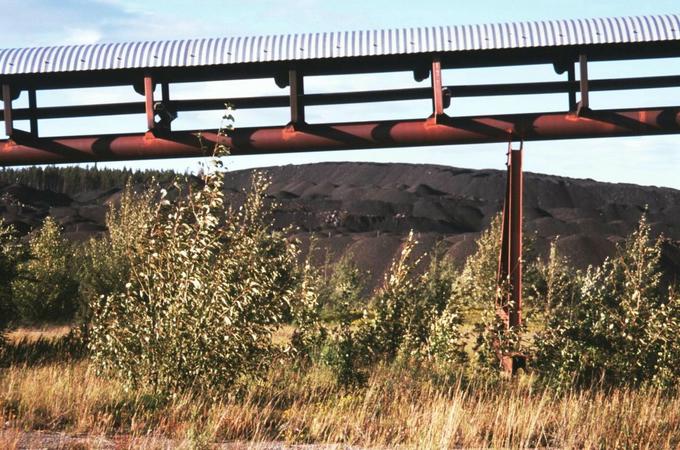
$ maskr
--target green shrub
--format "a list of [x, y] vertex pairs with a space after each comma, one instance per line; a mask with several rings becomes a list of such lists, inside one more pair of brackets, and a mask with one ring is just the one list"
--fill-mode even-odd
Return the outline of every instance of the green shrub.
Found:
[[551, 244], [547, 261], [545, 262], [539, 260], [533, 265], [536, 275], [532, 281], [526, 284], [528, 290], [532, 291], [532, 298], [535, 298], [533, 306], [538, 312], [544, 315], [550, 314], [553, 309], [561, 304], [573, 304], [578, 300], [580, 290], [579, 279], [580, 274], [570, 266], [566, 258], [559, 254], [557, 250], [557, 238]]
[[[359, 268], [354, 261], [354, 256], [351, 252], [347, 252], [333, 265], [331, 275], [322, 284], [320, 288], [320, 298], [323, 319], [329, 321], [341, 321], [348, 319], [352, 320], [360, 318], [366, 306], [365, 299], [362, 295], [366, 287], [367, 273]], [[344, 315], [350, 315], [346, 319]]]
[[460, 274], [454, 270], [452, 261], [444, 257], [444, 246], [438, 245], [433, 250], [430, 266], [427, 272], [423, 275], [424, 287], [429, 299], [429, 303], [433, 305], [432, 316], [429, 320], [429, 327], [425, 350], [428, 356], [442, 369], [447, 373], [459, 369], [461, 364], [468, 359], [464, 349], [465, 334], [463, 330], [463, 323], [468, 305], [468, 300], [457, 291], [461, 286]]
[[364, 310], [364, 317], [353, 325], [348, 303], [342, 303], [338, 306], [347, 308], [347, 312], [339, 315], [340, 323], [331, 333], [328, 345], [323, 355], [323, 360], [334, 369], [338, 382], [344, 385], [358, 384], [365, 381], [366, 367], [378, 360], [393, 360], [397, 355], [407, 333], [409, 318], [408, 313], [417, 297], [416, 293], [417, 285], [414, 279], [414, 268], [418, 262], [411, 264], [411, 254], [416, 244], [413, 233], [410, 233], [398, 257], [392, 262], [389, 272], [385, 274], [384, 283], [371, 304], [370, 310]]
[[328, 363], [335, 368], [339, 381], [344, 384], [354, 384], [365, 380], [366, 366], [377, 361], [391, 362], [397, 359], [401, 361], [415, 361], [430, 357], [449, 363], [462, 361], [462, 351], [461, 314], [449, 300], [455, 275], [449, 260], [444, 257], [444, 247], [440, 244], [433, 248], [429, 267], [422, 275], [416, 274], [420, 259], [413, 260], [411, 255], [416, 244], [413, 233], [410, 233], [400, 252], [385, 275], [385, 282], [371, 303], [371, 308], [364, 312], [364, 317], [356, 325], [351, 322], [349, 315], [345, 315], [339, 326], [332, 333], [331, 342], [325, 356]]
[[312, 266], [310, 260], [313, 249], [310, 247], [310, 254], [305, 262], [300, 275], [300, 279], [291, 298], [290, 309], [290, 315], [292, 319], [292, 324], [296, 327], [291, 338], [290, 351], [297, 361], [308, 361], [320, 351], [327, 337], [327, 331], [321, 320], [321, 306], [319, 298], [320, 286], [322, 285], [319, 274]]
[[420, 286], [415, 278], [415, 270], [421, 260], [412, 260], [411, 255], [417, 243], [412, 231], [402, 246], [400, 254], [393, 261], [389, 270], [385, 275], [383, 285], [376, 295], [372, 302], [372, 307], [368, 316], [361, 325], [359, 331], [362, 340], [368, 351], [374, 358], [390, 360], [396, 356], [409, 335], [416, 339], [414, 329], [415, 321], [422, 319], [422, 297], [418, 291]]
[[[91, 304], [92, 320], [89, 344], [94, 362], [100, 371], [115, 374], [131, 386], [148, 385], [160, 394], [167, 395], [183, 392], [219, 393], [228, 390], [239, 377], [260, 375], [275, 351], [270, 334], [283, 322], [301, 280], [297, 265], [298, 249], [280, 233], [271, 231], [266, 219], [269, 210], [263, 199], [268, 183], [261, 173], [254, 176], [252, 189], [241, 209], [224, 211], [223, 173], [216, 169], [205, 175], [205, 185], [196, 191], [190, 188], [172, 204], [164, 198], [153, 211], [149, 226], [139, 231], [143, 244], [129, 251], [130, 277], [123, 291], [106, 296]], [[177, 185], [178, 192], [188, 189]]]
[[[438, 363], [439, 369], [458, 371], [463, 363], [467, 362], [469, 367], [476, 375], [483, 374], [493, 376], [498, 375], [500, 368], [498, 352], [508, 353], [524, 351], [526, 344], [522, 339], [522, 330], [508, 330], [498, 315], [496, 300], [500, 293], [497, 278], [501, 238], [502, 215], [497, 215], [492, 220], [488, 228], [481, 233], [475, 243], [476, 249], [466, 260], [462, 270], [457, 274], [449, 261], [440, 266], [445, 270], [436, 285], [438, 294], [430, 296], [434, 299], [445, 299], [445, 305], [437, 304], [437, 313], [431, 317], [426, 349], [427, 354]], [[525, 265], [525, 278], [532, 281], [524, 284], [525, 298], [530, 298], [536, 288], [531, 284], [538, 276], [537, 266]], [[531, 254], [532, 244], [532, 236], [525, 236], [523, 243], [527, 254]], [[465, 348], [465, 341], [474, 340], [473, 352], [468, 353]], [[437, 273], [436, 267], [431, 267], [427, 273]], [[472, 330], [466, 329], [463, 324], [472, 325]]]
[[[497, 214], [492, 220], [488, 228], [481, 233], [475, 243], [476, 249], [466, 260], [462, 270], [452, 279], [449, 300], [442, 314], [432, 326], [429, 352], [437, 360], [455, 367], [455, 364], [467, 359], [478, 373], [496, 374], [499, 370], [499, 361], [497, 353], [498, 344], [508, 351], [516, 345], [516, 333], [509, 333], [498, 317], [496, 307], [498, 292], [497, 276], [500, 247], [502, 216]], [[463, 342], [472, 337], [475, 341], [472, 358], [468, 358], [464, 350]], [[463, 332], [462, 323], [472, 324], [472, 335], [468, 332]]]
[[498, 288], [497, 281], [501, 239], [502, 217], [499, 213], [492, 220], [487, 229], [483, 231], [475, 242], [476, 251], [467, 258], [462, 271], [453, 288], [453, 295], [460, 299], [465, 299], [464, 303], [475, 309], [487, 310], [490, 306], [494, 306]]
[[77, 314], [77, 318], [85, 333], [91, 319], [90, 304], [97, 302], [100, 297], [123, 291], [130, 277], [131, 263], [135, 255], [139, 253], [146, 244], [154, 212], [154, 188], [136, 194], [129, 181], [122, 192], [119, 205], [110, 203], [106, 218], [107, 232], [102, 238], [91, 238], [80, 250], [80, 266], [78, 275], [80, 280], [79, 293], [80, 302]]
[[[460, 326], [462, 322], [462, 312], [459, 305], [451, 301], [454, 284], [458, 275], [454, 269], [452, 261], [446, 257], [446, 249], [441, 241], [431, 248], [429, 265], [423, 274], [416, 278], [416, 287], [409, 311], [409, 320], [401, 350], [402, 354], [414, 356], [416, 355], [443, 356], [448, 363], [459, 362], [460, 353], [452, 349], [462, 346], [462, 335]], [[446, 350], [447, 356], [439, 353], [444, 350], [443, 339], [452, 346]], [[454, 352], [458, 355], [453, 358]]]
[[76, 273], [74, 253], [72, 247], [62, 236], [59, 226], [51, 217], [46, 217], [42, 227], [33, 234], [29, 242], [28, 259], [18, 266], [18, 275], [12, 284], [15, 305], [20, 320], [28, 323], [45, 322], [63, 322], [72, 320], [76, 309], [78, 289], [78, 282]]
[[333, 368], [337, 383], [345, 387], [362, 385], [367, 381], [368, 375], [367, 367], [370, 356], [364, 342], [358, 342], [358, 333], [352, 328], [352, 324], [348, 315], [343, 315], [339, 324], [332, 331], [328, 337], [328, 341], [321, 356], [324, 363]]
[[320, 300], [322, 307], [320, 320], [337, 322], [330, 330], [322, 327], [323, 332], [319, 341], [321, 361], [333, 368], [338, 384], [345, 386], [354, 386], [363, 384], [367, 378], [366, 372], [362, 368], [365, 364], [367, 349], [359, 345], [354, 328], [354, 322], [362, 317], [366, 310], [368, 301], [361, 296], [365, 288], [367, 273], [360, 270], [354, 262], [352, 253], [348, 252], [332, 267], [332, 274], [324, 280], [319, 277], [320, 291]]
[[618, 247], [618, 256], [605, 261], [600, 267], [590, 269], [577, 279], [580, 289], [576, 299], [570, 294], [556, 300], [558, 305], [551, 313], [545, 330], [536, 339], [536, 363], [547, 380], [558, 385], [569, 385], [575, 378], [579, 384], [601, 382], [607, 385], [651, 385], [669, 387], [678, 381], [677, 370], [680, 363], [680, 297], [672, 290], [668, 291], [662, 288], [660, 263], [661, 251], [661, 239], [651, 240], [649, 224], [643, 216], [636, 231]]
[[23, 256], [23, 248], [16, 236], [13, 227], [5, 225], [0, 217], [0, 334], [10, 322], [16, 319], [16, 310], [14, 304], [12, 285], [18, 273], [18, 265]]
[[428, 356], [442, 368], [447, 372], [459, 369], [461, 364], [468, 360], [465, 350], [465, 332], [463, 331], [464, 311], [462, 306], [451, 301], [446, 308], [442, 312], [430, 325], [430, 331], [426, 349]]

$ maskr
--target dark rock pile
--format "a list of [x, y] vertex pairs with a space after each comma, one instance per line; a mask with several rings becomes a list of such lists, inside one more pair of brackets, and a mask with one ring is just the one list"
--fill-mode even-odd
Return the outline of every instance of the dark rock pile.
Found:
[[[442, 239], [452, 255], [460, 263], [474, 248], [474, 240], [500, 210], [505, 186], [505, 172], [492, 170], [471, 170], [429, 165], [360, 163], [319, 163], [266, 168], [272, 180], [268, 196], [278, 204], [273, 218], [276, 228], [294, 226], [296, 236], [306, 244], [312, 235], [316, 236], [318, 251], [332, 261], [350, 250], [358, 263], [371, 271], [376, 283], [398, 250], [400, 243], [411, 229], [417, 234], [421, 251]], [[525, 232], [535, 235], [535, 255], [545, 255], [550, 242], [559, 236], [558, 247], [577, 267], [600, 263], [606, 256], [615, 254], [617, 243], [632, 231], [645, 209], [655, 233], [665, 235], [664, 263], [671, 272], [680, 274], [680, 191], [672, 189], [600, 182], [528, 173], [525, 177]], [[81, 240], [105, 230], [105, 214], [108, 203], [117, 199], [120, 188], [84, 192], [71, 196], [14, 184], [0, 186], [0, 215], [22, 232], [28, 232], [50, 213], [63, 227], [68, 237]], [[224, 181], [228, 200], [236, 204], [243, 201], [243, 192], [250, 184], [251, 170], [230, 172]]]

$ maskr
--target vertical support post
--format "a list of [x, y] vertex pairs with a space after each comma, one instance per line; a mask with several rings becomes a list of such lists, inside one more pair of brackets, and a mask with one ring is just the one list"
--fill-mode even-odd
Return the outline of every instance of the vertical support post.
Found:
[[568, 91], [569, 111], [571, 112], [575, 112], [577, 108], [576, 94], [576, 90], [574, 86], [575, 82], [575, 68], [573, 63], [570, 63], [569, 67], [567, 70], [568, 79], [569, 87]]
[[28, 102], [30, 118], [29, 117], [30, 128], [30, 132], [34, 137], [38, 137], [39, 132], [38, 129], [38, 122], [36, 110], [37, 110], [37, 104], [36, 93], [35, 89], [30, 89], [28, 92]]
[[290, 103], [291, 125], [294, 127], [301, 125], [305, 123], [305, 112], [303, 96], [304, 94], [304, 82], [302, 74], [297, 69], [289, 69], [289, 76], [290, 98]]
[[432, 62], [431, 75], [432, 99], [433, 115], [434, 119], [444, 114], [444, 101], [442, 87], [441, 62], [439, 58], [435, 57]]
[[3, 101], [5, 129], [5, 134], [10, 137], [12, 136], [14, 127], [13, 125], [12, 108], [12, 103], [11, 86], [6, 84], [2, 85], [2, 97]]
[[522, 233], [523, 211], [523, 182], [522, 159], [522, 144], [519, 149], [510, 149], [510, 158], [511, 162], [510, 167], [510, 224], [509, 275], [509, 279], [511, 287], [511, 301], [509, 309], [509, 326], [513, 328], [521, 326], [522, 322]]
[[589, 109], [589, 93], [588, 74], [588, 70], [587, 57], [584, 53], [579, 56], [580, 80], [580, 100], [578, 104], [577, 113], [579, 116], [581, 112]]
[[[523, 144], [517, 149], [513, 149], [511, 142], [508, 147], [507, 162], [508, 169], [507, 173], [505, 199], [503, 213], [501, 244], [498, 271], [498, 294], [496, 300], [497, 313], [506, 330], [518, 329], [522, 324], [522, 234], [523, 212], [523, 182], [522, 159]], [[497, 353], [504, 371], [511, 374], [515, 373], [517, 369], [526, 365], [525, 356], [516, 353], [506, 354], [502, 348], [502, 342], [497, 342]]]
[[155, 128], [154, 111], [154, 104], [153, 81], [151, 76], [145, 76], [144, 79], [145, 110], [146, 113], [147, 125], [148, 130], [152, 130]]

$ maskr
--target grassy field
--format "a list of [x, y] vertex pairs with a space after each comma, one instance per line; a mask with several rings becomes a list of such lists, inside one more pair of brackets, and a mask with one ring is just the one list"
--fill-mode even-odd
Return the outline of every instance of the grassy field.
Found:
[[[536, 388], [530, 377], [519, 378], [499, 385], [485, 385], [474, 380], [466, 384], [424, 376], [425, 369], [379, 366], [371, 374], [367, 385], [361, 389], [345, 390], [338, 388], [328, 368], [316, 366], [302, 372], [281, 364], [272, 367], [265, 381], [248, 381], [232, 397], [210, 400], [179, 397], [163, 401], [146, 392], [128, 392], [115, 380], [98, 377], [84, 359], [74, 358], [59, 345], [68, 327], [41, 329], [16, 330], [9, 334], [10, 345], [0, 379], [0, 403], [3, 427], [0, 437], [0, 448], [19, 448], [34, 438], [36, 446], [58, 448], [211, 448], [226, 442], [248, 442], [239, 448], [257, 447], [263, 443], [315, 443], [320, 449], [339, 443], [365, 448], [501, 448], [628, 448], [671, 449], [680, 447], [680, 397], [665, 395], [655, 391], [615, 390], [609, 392], [593, 389], [562, 394]], [[45, 353], [50, 346], [54, 352], [51, 358], [30, 357], [32, 351]]]

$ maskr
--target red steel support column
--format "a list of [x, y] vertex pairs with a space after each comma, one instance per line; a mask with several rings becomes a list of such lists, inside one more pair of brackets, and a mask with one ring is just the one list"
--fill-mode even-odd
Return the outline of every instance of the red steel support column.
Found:
[[432, 63], [431, 76], [432, 97], [433, 113], [433, 117], [436, 121], [436, 118], [444, 114], [444, 103], [442, 87], [441, 63], [439, 58], [434, 58]]
[[155, 128], [154, 111], [154, 104], [153, 81], [150, 76], [145, 76], [144, 79], [145, 110], [146, 113], [147, 125], [148, 130], [152, 130]]
[[577, 113], [579, 116], [583, 111], [587, 111], [589, 108], [589, 92], [588, 69], [587, 57], [584, 53], [579, 56], [580, 78], [580, 100], [578, 104]]
[[13, 133], [12, 103], [11, 87], [5, 83], [2, 87], [2, 95], [4, 112], [5, 132], [6, 136], [11, 136]]
[[[501, 246], [498, 270], [498, 292], [496, 300], [497, 313], [504, 326], [505, 330], [512, 330], [518, 332], [522, 324], [522, 248], [523, 198], [522, 143], [518, 149], [513, 149], [511, 143], [508, 147], [508, 166], [502, 227]], [[520, 368], [526, 365], [525, 357], [518, 353], [508, 353], [501, 342], [496, 342], [496, 349], [503, 371], [510, 374], [514, 373]]]

